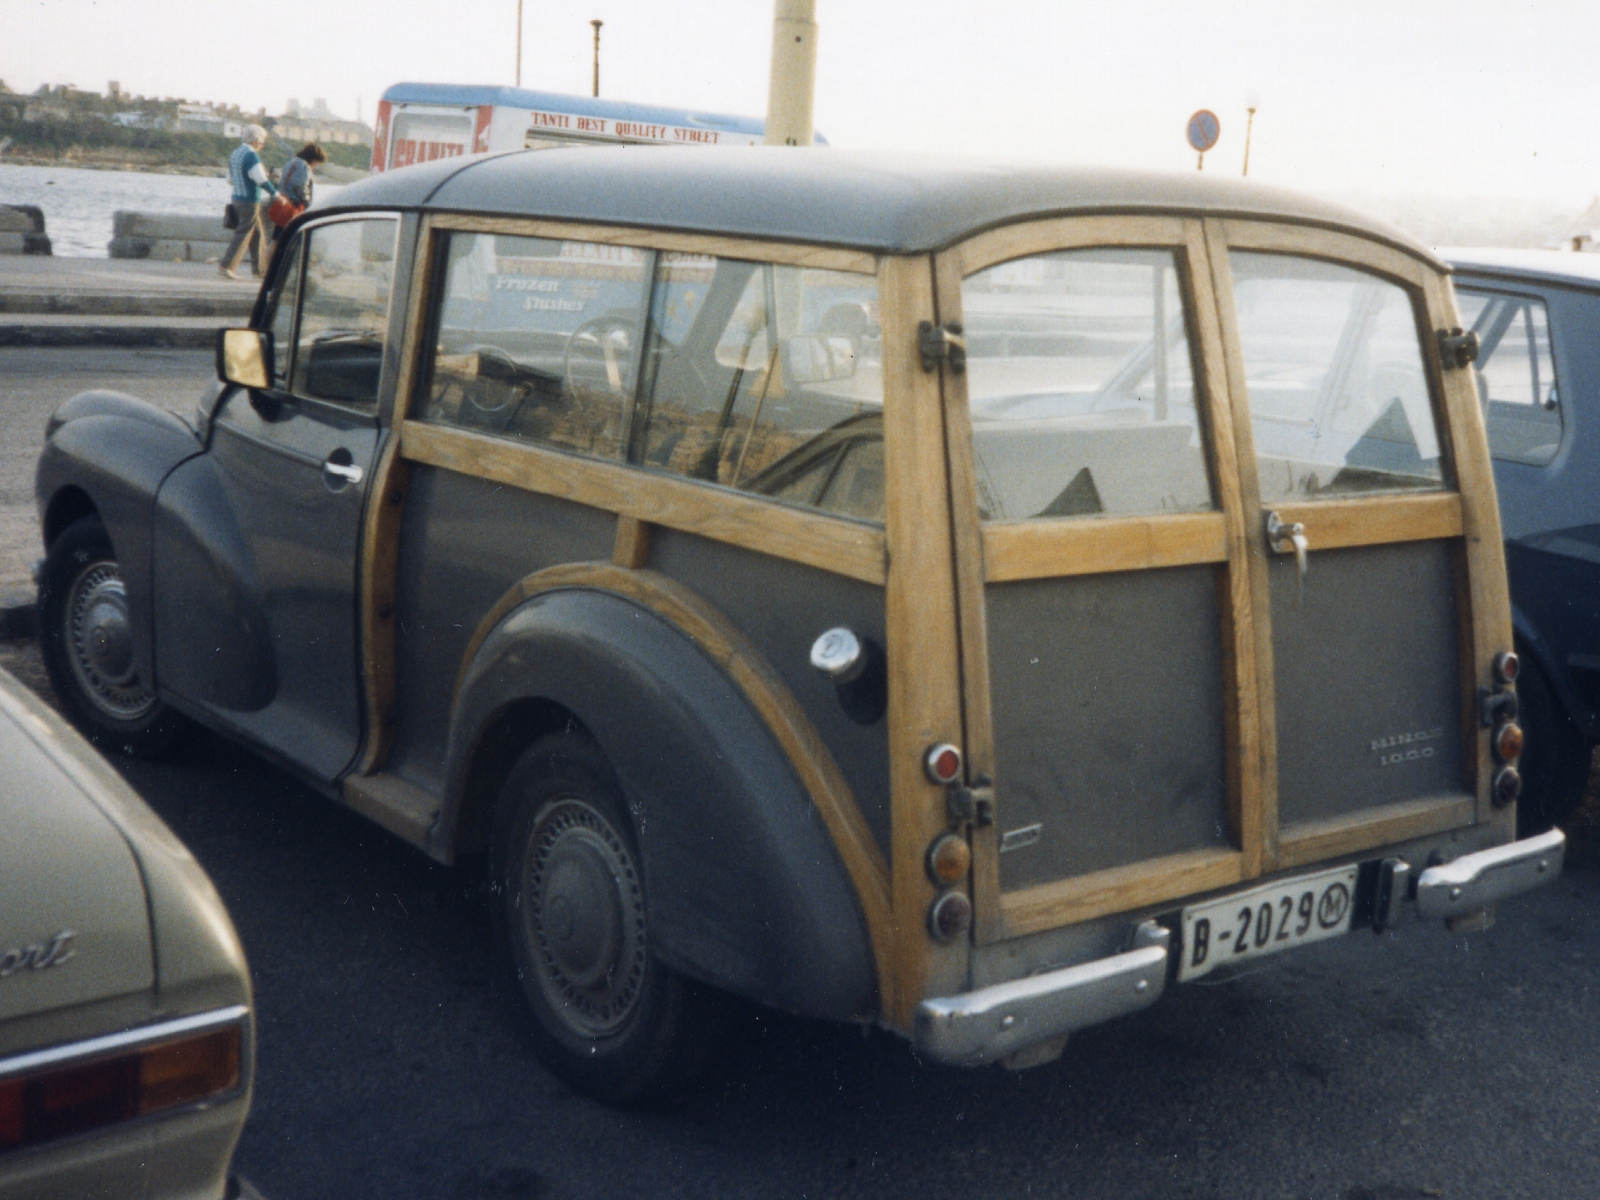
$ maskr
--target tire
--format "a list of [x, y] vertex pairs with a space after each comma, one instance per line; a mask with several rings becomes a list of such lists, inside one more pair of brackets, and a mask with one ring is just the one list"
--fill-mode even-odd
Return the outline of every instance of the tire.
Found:
[[1522, 654], [1522, 670], [1517, 683], [1520, 721], [1525, 732], [1526, 746], [1519, 763], [1524, 782], [1518, 808], [1518, 835], [1524, 837], [1539, 833], [1566, 821], [1578, 807], [1586, 790], [1593, 746], [1569, 718], [1544, 674], [1527, 654]]
[[86, 516], [69, 525], [49, 547], [41, 577], [39, 598], [40, 648], [52, 685], [73, 722], [98, 747], [149, 758], [166, 751], [186, 726], [187, 721], [158, 698], [152, 688], [135, 673], [134, 628], [128, 609], [125, 585], [109, 538], [98, 517]]
[[497, 804], [492, 849], [496, 922], [506, 942], [512, 976], [533, 1017], [530, 1030], [537, 1056], [557, 1075], [581, 1091], [608, 1102], [629, 1103], [678, 1091], [703, 1072], [709, 1058], [711, 1016], [720, 1009], [719, 997], [661, 964], [653, 955], [642, 865], [621, 791], [603, 755], [589, 739], [570, 733], [545, 737], [526, 750], [513, 767]]

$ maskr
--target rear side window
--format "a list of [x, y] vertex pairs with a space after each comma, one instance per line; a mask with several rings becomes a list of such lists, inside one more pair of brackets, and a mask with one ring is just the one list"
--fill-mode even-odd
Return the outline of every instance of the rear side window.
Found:
[[875, 276], [612, 245], [461, 232], [449, 234], [428, 382], [418, 416], [422, 419], [570, 452], [610, 459], [857, 519], [880, 522], [883, 514], [881, 337]]
[[962, 306], [968, 345], [967, 372], [980, 514], [990, 520], [1195, 512], [1215, 507], [1205, 460], [1179, 273], [1171, 250], [1098, 249], [1052, 253], [1015, 260], [977, 272], [962, 283]]
[[1456, 295], [1463, 319], [1480, 337], [1480, 354], [1474, 370], [1481, 402], [1484, 406], [1490, 452], [1495, 458], [1534, 465], [1546, 465], [1555, 458], [1562, 437], [1562, 416], [1546, 305], [1539, 298], [1461, 288]]
[[1234, 251], [1229, 258], [1263, 503], [1443, 488], [1439, 443], [1412, 296], [1397, 284], [1361, 270], [1295, 256]]

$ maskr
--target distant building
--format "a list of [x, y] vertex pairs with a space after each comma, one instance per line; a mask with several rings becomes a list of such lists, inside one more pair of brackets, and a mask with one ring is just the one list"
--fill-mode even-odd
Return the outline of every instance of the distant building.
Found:
[[1593, 200], [1588, 208], [1571, 223], [1561, 242], [1563, 248], [1581, 252], [1594, 252], [1600, 239], [1600, 196]]
[[371, 146], [373, 141], [373, 128], [358, 120], [350, 120], [337, 116], [329, 110], [325, 99], [317, 98], [309, 108], [302, 107], [297, 99], [290, 98], [285, 115], [271, 119], [270, 128], [274, 135], [287, 141], [329, 143]]

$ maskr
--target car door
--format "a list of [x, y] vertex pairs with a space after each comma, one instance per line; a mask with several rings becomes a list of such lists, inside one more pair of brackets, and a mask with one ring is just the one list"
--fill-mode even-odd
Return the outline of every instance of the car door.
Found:
[[[1444, 419], [1444, 389], [1430, 327], [1447, 323], [1438, 275], [1409, 256], [1347, 236], [1254, 223], [1151, 216], [1059, 221], [988, 232], [939, 257], [939, 317], [964, 329], [966, 370], [944, 372], [956, 543], [969, 786], [992, 789], [993, 823], [973, 826], [973, 880], [978, 940], [1013, 937], [1220, 888], [1277, 871], [1482, 820], [1486, 760], [1465, 681], [1487, 670], [1498, 611], [1470, 587], [1499, 539], [1464, 538], [1469, 521], [1498, 526], [1476, 443]], [[1267, 533], [1279, 521], [1308, 541], [1304, 575], [1291, 538]]]
[[210, 421], [208, 453], [178, 468], [162, 487], [157, 514], [157, 671], [161, 688], [325, 780], [334, 780], [352, 760], [361, 737], [356, 602], [361, 521], [380, 434], [377, 406], [384, 365], [397, 236], [395, 218], [333, 219], [306, 227], [282, 251], [290, 256], [264, 314], [275, 347], [271, 388], [236, 391], [224, 399]]

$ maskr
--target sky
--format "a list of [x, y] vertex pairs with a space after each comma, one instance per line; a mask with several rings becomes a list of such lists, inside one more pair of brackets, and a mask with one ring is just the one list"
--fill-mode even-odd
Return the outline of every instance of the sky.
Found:
[[[1317, 192], [1540, 199], [1581, 206], [1600, 191], [1599, 5], [1592, 0], [1371, 0], [1178, 3], [1171, 0], [817, 0], [818, 46], [815, 124], [835, 146], [1179, 170], [1196, 169], [1183, 135], [1187, 117], [1202, 106], [1218, 114], [1223, 132], [1204, 169], [1238, 174], [1242, 164], [1248, 103], [1256, 103], [1250, 162], [1252, 178]], [[371, 117], [384, 87], [399, 81], [509, 84], [515, 80], [517, 0], [280, 0], [252, 8], [201, 0], [0, 0], [0, 79], [17, 92], [62, 82], [101, 92], [115, 78], [126, 92], [233, 103], [274, 114], [321, 96], [340, 115]], [[612, 98], [755, 116], [765, 113], [773, 12], [770, 0], [582, 0], [523, 0], [522, 85], [551, 92], [589, 93], [593, 18], [602, 19], [601, 94]]]

